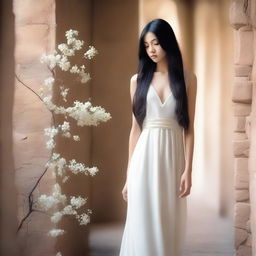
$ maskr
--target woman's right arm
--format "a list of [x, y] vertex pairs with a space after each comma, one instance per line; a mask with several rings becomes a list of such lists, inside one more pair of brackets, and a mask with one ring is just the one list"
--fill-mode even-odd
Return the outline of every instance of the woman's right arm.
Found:
[[[130, 160], [137, 142], [139, 137], [141, 133], [141, 130], [133, 113], [132, 111], [132, 124], [129, 137], [129, 153], [128, 160], [127, 175], [126, 177], [127, 179], [130, 162]], [[136, 90], [137, 84], [137, 74], [136, 74], [132, 76], [130, 82], [130, 89], [131, 103], [132, 105], [134, 95]]]

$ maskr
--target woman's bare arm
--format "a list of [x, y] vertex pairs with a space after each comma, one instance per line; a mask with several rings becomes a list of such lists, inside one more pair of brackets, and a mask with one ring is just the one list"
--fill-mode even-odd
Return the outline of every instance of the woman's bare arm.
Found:
[[188, 107], [190, 123], [189, 128], [187, 132], [185, 132], [185, 153], [186, 163], [185, 170], [184, 170], [186, 173], [191, 175], [192, 171], [192, 164], [194, 148], [194, 126], [195, 106], [196, 102], [197, 84], [197, 78], [195, 74], [193, 73], [188, 73], [186, 79], [188, 83], [187, 91], [188, 99]]
[[[129, 167], [130, 163], [130, 160], [137, 142], [139, 137], [141, 133], [141, 130], [133, 113], [132, 114], [132, 124], [129, 137], [129, 154], [128, 159], [127, 176], [128, 174]], [[130, 91], [131, 103], [132, 105], [133, 98], [136, 90], [137, 84], [137, 74], [136, 74], [132, 76], [130, 82]]]

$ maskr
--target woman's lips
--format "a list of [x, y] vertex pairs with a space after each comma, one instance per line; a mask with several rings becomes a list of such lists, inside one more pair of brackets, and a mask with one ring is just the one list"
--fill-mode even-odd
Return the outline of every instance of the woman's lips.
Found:
[[157, 58], [157, 55], [153, 55], [150, 57], [154, 58]]

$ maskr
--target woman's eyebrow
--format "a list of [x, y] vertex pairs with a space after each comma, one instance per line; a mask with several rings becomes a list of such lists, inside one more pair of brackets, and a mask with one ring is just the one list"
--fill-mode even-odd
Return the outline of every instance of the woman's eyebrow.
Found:
[[[150, 42], [154, 40], [158, 40], [155, 38], [150, 41]], [[147, 43], [145, 40], [144, 43]]]

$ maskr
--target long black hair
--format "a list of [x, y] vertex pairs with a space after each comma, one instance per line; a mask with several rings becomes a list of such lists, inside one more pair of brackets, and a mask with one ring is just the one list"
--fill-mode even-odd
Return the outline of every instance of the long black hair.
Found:
[[182, 56], [173, 30], [169, 23], [162, 19], [154, 19], [145, 26], [141, 33], [139, 41], [139, 53], [138, 51], [139, 59], [137, 81], [137, 87], [133, 99], [132, 106], [132, 110], [137, 121], [141, 129], [146, 113], [146, 98], [150, 83], [153, 78], [153, 75], [156, 69], [156, 63], [151, 60], [146, 51], [144, 43], [144, 38], [147, 32], [151, 32], [155, 34], [160, 45], [166, 53], [166, 55], [168, 66], [168, 73], [170, 84], [170, 88], [174, 97], [176, 100], [175, 113], [179, 124], [186, 130], [187, 130], [189, 126], [188, 103], [184, 76]]

